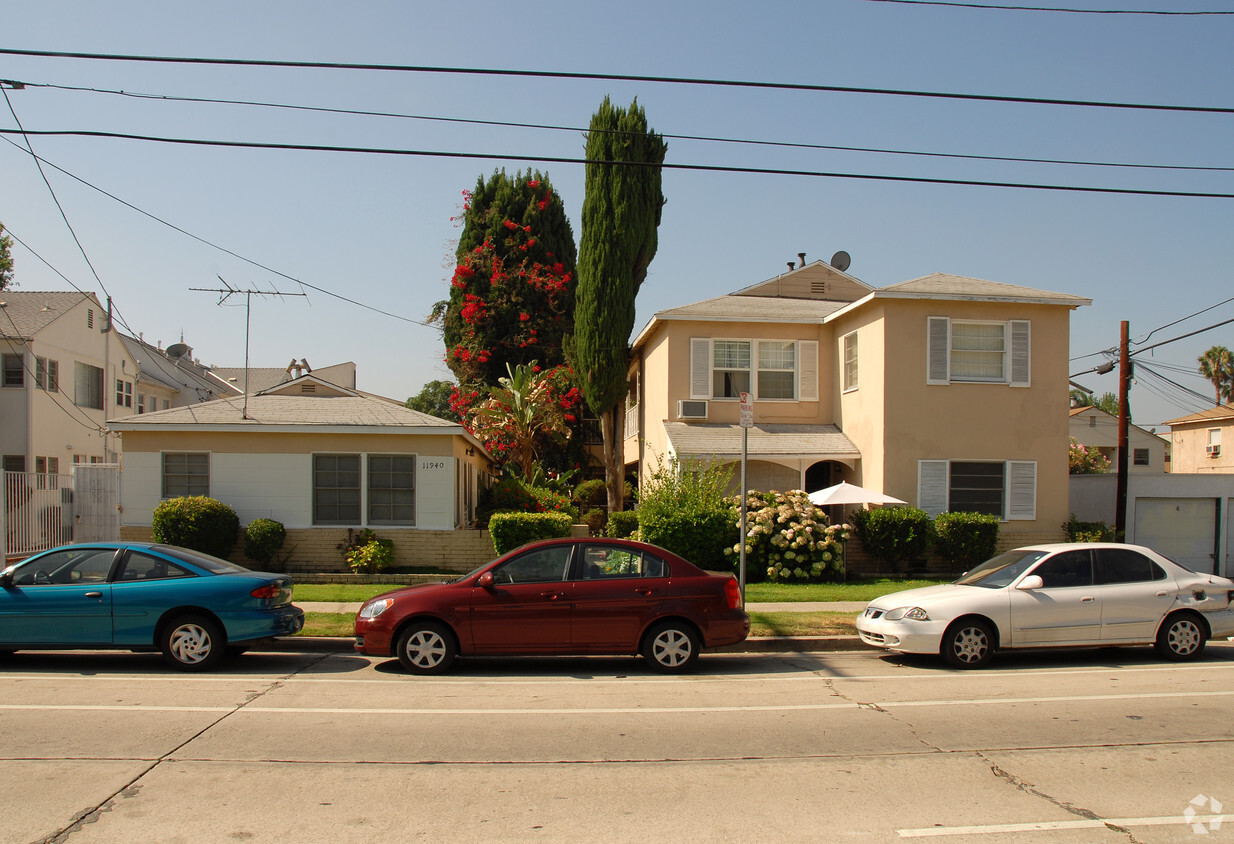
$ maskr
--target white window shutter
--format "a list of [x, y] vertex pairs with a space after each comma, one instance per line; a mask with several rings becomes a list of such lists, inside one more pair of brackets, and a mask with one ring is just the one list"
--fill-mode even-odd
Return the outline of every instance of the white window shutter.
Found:
[[711, 342], [709, 338], [691, 338], [690, 399], [711, 399]]
[[1036, 496], [1036, 470], [1037, 466], [1035, 461], [1008, 461], [1008, 520], [1036, 520], [1035, 506]]
[[1014, 387], [1029, 387], [1031, 382], [1031, 352], [1030, 321], [1011, 321], [1009, 325], [1010, 341], [1010, 384]]
[[798, 399], [802, 401], [817, 401], [819, 396], [819, 370], [818, 361], [819, 345], [818, 341], [798, 341], [799, 374]]
[[945, 460], [918, 460], [918, 508], [933, 517], [948, 511], [949, 475], [949, 462]]
[[946, 317], [928, 317], [927, 384], [948, 384], [950, 379], [949, 367], [950, 353], [950, 319]]

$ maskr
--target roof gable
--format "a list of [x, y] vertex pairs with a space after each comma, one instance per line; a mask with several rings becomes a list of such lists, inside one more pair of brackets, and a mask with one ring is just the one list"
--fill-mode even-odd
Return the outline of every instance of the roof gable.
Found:
[[[102, 306], [92, 294], [76, 292], [54, 291], [47, 292], [6, 290], [0, 293], [0, 313], [4, 314], [0, 322], [0, 337], [32, 338], [49, 325], [85, 301], [102, 310]], [[95, 327], [105, 327], [101, 319]]]
[[733, 296], [752, 296], [797, 299], [812, 299], [847, 303], [855, 301], [869, 294], [874, 288], [854, 277], [820, 260], [735, 292]]

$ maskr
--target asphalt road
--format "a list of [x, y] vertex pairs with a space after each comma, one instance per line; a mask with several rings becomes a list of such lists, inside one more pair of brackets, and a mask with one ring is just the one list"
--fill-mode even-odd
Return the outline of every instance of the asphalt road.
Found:
[[1161, 662], [1150, 649], [1007, 655], [985, 672], [955, 672], [930, 659], [882, 656], [874, 651], [705, 655], [695, 675], [669, 678], [649, 673], [632, 657], [461, 661], [451, 676], [426, 678], [403, 675], [395, 661], [334, 653], [254, 653], [210, 675], [184, 675], [164, 667], [157, 655], [56, 653], [16, 655], [0, 665], [0, 841], [132, 842], [639, 841], [901, 841], [916, 837], [955, 842], [1137, 842], [1234, 840], [1234, 816], [1223, 827], [1212, 799], [1234, 808], [1234, 643], [1220, 643], [1192, 665]]

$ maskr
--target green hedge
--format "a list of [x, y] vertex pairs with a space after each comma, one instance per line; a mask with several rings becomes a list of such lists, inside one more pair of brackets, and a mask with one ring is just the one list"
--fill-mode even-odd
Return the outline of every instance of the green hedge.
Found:
[[935, 542], [934, 549], [937, 554], [958, 569], [966, 571], [996, 555], [1000, 526], [999, 516], [969, 512], [950, 512], [941, 514], [934, 519]]
[[868, 510], [857, 510], [852, 515], [853, 530], [867, 552], [876, 558], [894, 565], [903, 561], [924, 559], [933, 541], [933, 525], [930, 517], [925, 511], [915, 508], [897, 507], [878, 507]]
[[738, 541], [738, 530], [735, 518], [731, 510], [724, 508], [691, 512], [640, 514], [638, 520], [640, 538], [644, 541], [665, 548], [706, 570], [732, 570], [732, 564], [725, 558], [725, 551]]
[[152, 524], [152, 535], [155, 541], [183, 547], [224, 558], [229, 556], [237, 541], [239, 530], [239, 518], [233, 509], [220, 501], [204, 496], [190, 496], [169, 499], [162, 502], [154, 509]]
[[286, 539], [286, 531], [284, 525], [278, 521], [266, 518], [253, 519], [246, 527], [244, 534], [244, 552], [245, 556], [263, 565], [268, 565], [283, 546]]
[[639, 529], [639, 519], [636, 512], [628, 510], [615, 512], [608, 515], [608, 519], [604, 531], [604, 536], [614, 538], [628, 538], [636, 534]]
[[536, 540], [569, 536], [573, 522], [572, 516], [562, 512], [541, 513], [522, 513], [506, 512], [493, 514], [489, 521], [489, 528], [496, 552], [501, 555], [522, 545]]

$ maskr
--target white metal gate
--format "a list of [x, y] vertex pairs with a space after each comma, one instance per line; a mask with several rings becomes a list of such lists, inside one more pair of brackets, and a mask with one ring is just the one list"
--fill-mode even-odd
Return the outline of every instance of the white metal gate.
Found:
[[22, 557], [71, 542], [114, 540], [119, 539], [119, 464], [78, 464], [70, 474], [3, 472], [0, 487], [0, 534], [3, 538], [5, 558]]

